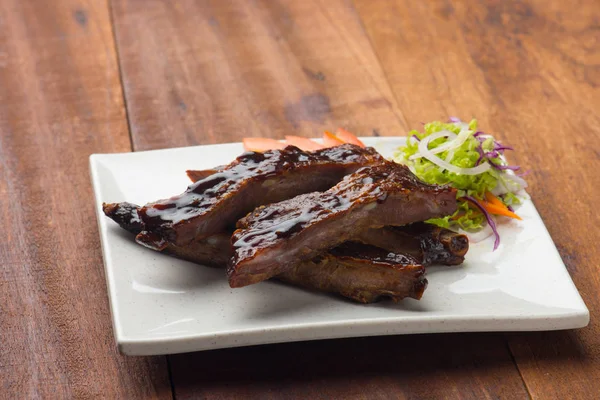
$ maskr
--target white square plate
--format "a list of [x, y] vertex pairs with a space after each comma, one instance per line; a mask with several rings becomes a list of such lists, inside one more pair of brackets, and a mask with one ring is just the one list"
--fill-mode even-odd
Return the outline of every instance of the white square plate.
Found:
[[[367, 305], [356, 304], [338, 297], [309, 291], [274, 282], [266, 282], [238, 289], [229, 288], [224, 270], [200, 266], [146, 249], [136, 244], [131, 236], [102, 214], [101, 203], [126, 201], [141, 204], [181, 193], [189, 184], [185, 169], [204, 169], [228, 163], [244, 151], [241, 144], [236, 143], [119, 154], [96, 154], [89, 157], [115, 335], [120, 351], [132, 355], [154, 355], [269, 343], [360, 336], [444, 332], [552, 330], [585, 327], [589, 322], [589, 314], [533, 204], [529, 200], [518, 210], [524, 221], [509, 221], [499, 226], [502, 242], [498, 250], [492, 253], [493, 238], [472, 245], [462, 267], [428, 267], [429, 285], [420, 301], [407, 299], [397, 304], [388, 301]], [[404, 142], [404, 138], [364, 138], [365, 143], [375, 147], [386, 157]]]

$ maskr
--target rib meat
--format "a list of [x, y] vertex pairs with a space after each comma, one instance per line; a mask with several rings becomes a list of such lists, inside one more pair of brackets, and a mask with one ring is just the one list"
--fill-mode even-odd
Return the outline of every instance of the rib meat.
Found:
[[426, 266], [434, 264], [451, 265], [457, 265], [462, 263], [469, 248], [469, 242], [467, 236], [434, 225], [421, 222], [398, 227], [388, 226], [381, 228], [371, 228], [358, 232], [353, 240], [372, 245], [400, 254], [409, 254], [417, 259], [421, 263]]
[[311, 260], [299, 263], [274, 278], [295, 285], [321, 291], [336, 293], [362, 303], [371, 303], [377, 301], [383, 297], [387, 297], [395, 301], [408, 297], [420, 299], [427, 285], [425, 277], [425, 268], [413, 256], [393, 253], [373, 246], [358, 243], [347, 242]]
[[[276, 277], [276, 279], [298, 286], [321, 291], [336, 293], [362, 303], [368, 303], [376, 301], [383, 297], [388, 297], [395, 301], [408, 297], [420, 299], [427, 283], [424, 268], [412, 255], [395, 254], [376, 247], [359, 243], [346, 243], [311, 260], [303, 262]], [[232, 253], [230, 243], [230, 234], [216, 234], [180, 247], [169, 243], [163, 252], [177, 257], [205, 265], [224, 267]], [[103, 209], [106, 215], [118, 223], [121, 227], [134, 234], [140, 233], [144, 226], [138, 216], [138, 206], [126, 202], [116, 204], [104, 204]]]
[[429, 185], [420, 181], [404, 166], [389, 161], [376, 165], [362, 168], [345, 178], [338, 184], [325, 192], [304, 194], [285, 201], [260, 207], [239, 221], [232, 238], [234, 253], [228, 274], [231, 287], [240, 287], [259, 282], [282, 273], [301, 261], [310, 260], [326, 250], [349, 240], [363, 230], [391, 225], [402, 225], [451, 214], [456, 210], [455, 189], [443, 186]]
[[[387, 248], [383, 249], [378, 247], [354, 242], [347, 242], [310, 260], [302, 262], [274, 278], [284, 282], [314, 290], [336, 293], [359, 302], [368, 303], [387, 297], [397, 301], [405, 297], [420, 298], [426, 286], [423, 265], [428, 265], [425, 261], [434, 259], [443, 264], [453, 263], [464, 255], [469, 244], [451, 245], [455, 242], [462, 243], [464, 236], [445, 229], [418, 223], [394, 229], [383, 228], [386, 232], [381, 235], [381, 230], [369, 229], [367, 234], [356, 240], [372, 241]], [[169, 244], [164, 252], [174, 256], [200, 264], [218, 267], [224, 267], [232, 254], [230, 243], [230, 234], [224, 233], [210, 236], [182, 247]], [[131, 233], [138, 234], [144, 227], [138, 215], [138, 206], [126, 202], [115, 204], [103, 204], [105, 214]], [[418, 240], [410, 235], [418, 235]]]
[[[221, 267], [226, 265], [232, 254], [229, 234], [222, 233], [195, 240], [184, 246], [179, 246], [169, 243], [161, 251], [183, 259], [208, 266]], [[125, 202], [119, 203], [103, 204], [103, 210], [106, 215], [117, 223], [124, 229], [136, 235], [143, 231], [144, 225], [138, 214], [139, 207], [131, 203]]]
[[226, 167], [218, 167], [213, 174], [204, 177], [190, 186], [183, 194], [145, 205], [139, 211], [139, 215], [146, 228], [135, 238], [139, 243], [158, 250], [165, 248], [169, 243], [179, 246], [185, 246], [193, 241], [232, 228], [237, 220], [258, 206], [287, 199], [306, 192], [325, 190], [336, 184], [346, 175], [364, 166], [382, 162], [383, 158], [373, 148], [362, 148], [349, 144], [320, 150], [313, 152], [305, 152], [293, 146], [289, 146], [282, 150], [273, 150], [262, 153], [246, 152]]
[[[463, 262], [469, 246], [467, 236], [436, 226], [418, 222], [400, 227], [394, 227], [372, 228], [359, 232], [357, 236], [352, 237], [352, 241], [378, 247], [388, 252], [407, 255], [416, 259], [421, 265], [428, 266], [433, 264], [452, 265], [457, 265]], [[229, 260], [233, 253], [230, 244], [231, 233], [219, 233], [194, 242], [185, 246], [177, 246], [169, 244], [165, 250], [169, 254], [201, 264], [208, 264], [216, 266], [224, 266]], [[104, 213], [124, 229], [136, 235], [143, 230], [143, 224], [138, 215], [138, 206], [127, 202], [103, 204]]]
[[[389, 226], [381, 228], [372, 228], [361, 231], [351, 240], [371, 245], [401, 254], [410, 254], [425, 266], [436, 264], [447, 265], [458, 265], [464, 262], [464, 258], [469, 248], [469, 242], [467, 236], [444, 228], [422, 222], [415, 223], [398, 227]], [[194, 182], [205, 178], [224, 168], [222, 165], [209, 170], [187, 170], [187, 176]]]

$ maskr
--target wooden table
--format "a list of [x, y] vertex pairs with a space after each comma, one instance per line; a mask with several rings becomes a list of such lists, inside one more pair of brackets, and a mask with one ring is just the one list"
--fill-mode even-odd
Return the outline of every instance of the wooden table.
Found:
[[[600, 396], [600, 325], [595, 317], [599, 307], [600, 215], [594, 205], [600, 194], [600, 3], [596, 0], [570, 2], [557, 0], [413, 1], [404, 0], [208, 1], [126, 0], [5, 0], [0, 2], [0, 287], [0, 398], [9, 398], [290, 398], [484, 398], [591, 399]], [[127, 357], [119, 354], [114, 343], [88, 169], [88, 156], [95, 152], [122, 152], [235, 141], [245, 136], [317, 135], [324, 130], [343, 126], [361, 135], [402, 135], [421, 122], [450, 116], [477, 117], [481, 125], [518, 150], [510, 160], [529, 168], [530, 193], [593, 317], [590, 326], [581, 330], [543, 333], [419, 335], [320, 341], [212, 351], [164, 357]]]

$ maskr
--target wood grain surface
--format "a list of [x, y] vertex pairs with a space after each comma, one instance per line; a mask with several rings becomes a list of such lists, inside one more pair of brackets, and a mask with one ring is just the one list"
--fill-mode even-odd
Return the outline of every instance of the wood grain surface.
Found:
[[406, 126], [352, 5], [342, 1], [182, 1], [178, 2], [127, 0], [114, 3], [115, 28], [134, 146], [135, 150], [237, 141], [244, 136], [267, 136], [281, 138], [287, 134], [310, 136], [321, 135], [324, 129], [334, 129], [338, 126], [351, 127], [359, 134], [368, 135], [379, 132], [388, 135], [404, 131]]
[[[593, 315], [600, 309], [598, 262], [600, 258], [600, 214], [595, 210], [594, 201], [600, 194], [600, 107], [600, 1], [580, 1], [567, 4], [555, 1], [414, 2], [410, 1], [356, 0], [357, 7], [388, 81], [409, 124], [414, 127], [419, 121], [450, 115], [459, 115], [466, 119], [475, 116], [498, 137], [518, 149], [509, 159], [531, 171], [527, 179], [530, 185], [529, 191], [574, 281], [591, 313], [591, 325], [583, 330], [507, 335], [507, 339], [531, 396], [535, 398], [597, 398], [600, 394], [600, 325]], [[410, 95], [419, 92], [425, 96]]]
[[[215, 1], [121, 0], [59, 0], [52, 3], [9, 0], [0, 3], [0, 196], [0, 228], [5, 235], [0, 244], [0, 398], [230, 398], [382, 398], [493, 398], [512, 399], [597, 398], [600, 394], [600, 326], [594, 317], [599, 305], [600, 218], [593, 205], [600, 188], [600, 2], [547, 0], [418, 1], [400, 0]], [[531, 170], [528, 180], [532, 197], [593, 317], [590, 326], [582, 330], [544, 333], [420, 335], [333, 340], [248, 347], [160, 357], [127, 357], [118, 355], [113, 338], [87, 164], [89, 153], [127, 151], [235, 141], [244, 136], [320, 135], [323, 130], [342, 126], [362, 135], [401, 135], [422, 122], [449, 116], [478, 117], [480, 125], [519, 150], [509, 159]]]
[[0, 2], [0, 203], [0, 222], [2, 237], [0, 244], [0, 399], [65, 398], [171, 398], [171, 391], [165, 357], [129, 358], [118, 354], [113, 338], [88, 167], [88, 158], [91, 152], [129, 152], [130, 146], [107, 3], [100, 1], [61, 0], [51, 3], [11, 0]]
[[233, 398], [256, 399], [487, 399], [528, 399], [528, 394], [516, 370], [501, 336], [497, 334], [448, 334], [444, 335], [418, 335], [330, 340], [249, 347], [170, 356], [174, 393], [177, 398], [229, 399]]

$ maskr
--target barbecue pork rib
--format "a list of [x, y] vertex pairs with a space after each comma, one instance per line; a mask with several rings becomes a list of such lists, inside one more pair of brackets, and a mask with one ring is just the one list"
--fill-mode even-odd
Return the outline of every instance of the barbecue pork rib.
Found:
[[467, 236], [430, 224], [422, 222], [417, 222], [404, 226], [388, 226], [381, 228], [372, 228], [357, 232], [356, 236], [352, 240], [382, 248], [391, 252], [410, 255], [414, 257], [425, 266], [436, 264], [449, 265], [458, 265], [464, 262], [464, 258], [469, 248], [469, 242]]
[[[221, 233], [195, 240], [184, 246], [179, 246], [169, 243], [161, 251], [189, 261], [213, 267], [222, 267], [227, 264], [232, 254], [230, 239], [230, 234]], [[104, 203], [103, 208], [104, 214], [117, 223], [124, 229], [136, 235], [144, 230], [144, 224], [138, 215], [139, 207], [131, 203], [125, 202], [119, 203]]]
[[157, 250], [162, 250], [169, 244], [184, 246], [198, 239], [233, 228], [237, 220], [260, 205], [284, 200], [307, 192], [326, 190], [340, 181], [342, 177], [364, 166], [383, 162], [383, 158], [372, 148], [362, 148], [348, 143], [340, 146], [309, 152], [303, 151], [293, 146], [261, 153], [253, 152], [244, 153], [229, 165], [215, 168], [213, 174], [206, 176], [192, 184], [183, 194], [145, 205], [139, 211], [140, 219], [144, 222], [145, 230], [139, 233], [136, 240], [141, 244]]
[[[350, 238], [354, 241], [368, 244], [400, 254], [413, 255], [424, 267], [435, 264], [446, 265], [458, 265], [464, 263], [464, 258], [469, 248], [469, 242], [466, 235], [457, 233], [447, 229], [423, 222], [416, 222], [403, 226], [397, 227], [389, 226], [381, 228], [371, 228], [363, 231], [359, 231], [355, 237]], [[195, 182], [214, 174], [216, 170], [225, 168], [220, 166], [210, 170], [188, 170], [187, 174], [191, 181]]]
[[[462, 263], [469, 247], [468, 238], [464, 235], [426, 223], [417, 222], [406, 226], [396, 227], [370, 228], [351, 238], [352, 241], [380, 248], [390, 253], [402, 254], [413, 257], [422, 265], [429, 266], [434, 264], [447, 265], [457, 265]], [[220, 233], [195, 241], [188, 245], [181, 247], [169, 244], [164, 251], [170, 254], [199, 264], [222, 267], [226, 265], [233, 253], [230, 243], [231, 233]], [[126, 202], [119, 203], [103, 203], [103, 212], [124, 229], [136, 235], [143, 230], [143, 224], [138, 215], [139, 206]]]
[[346, 177], [338, 184], [325, 192], [316, 192], [297, 196], [288, 200], [259, 207], [238, 222], [237, 228], [232, 237], [234, 255], [228, 270], [230, 287], [240, 287], [259, 282], [282, 273], [301, 261], [310, 260], [323, 252], [357, 236], [363, 230], [391, 225], [398, 226], [452, 214], [456, 209], [456, 190], [449, 187], [425, 184], [416, 178], [405, 166], [390, 162], [384, 162], [373, 166], [365, 167]]
[[372, 303], [384, 298], [389, 298], [396, 302], [407, 297], [420, 299], [427, 285], [425, 277], [425, 268], [413, 257], [409, 255], [391, 253], [380, 248], [360, 243], [347, 242], [319, 256], [296, 264], [291, 268], [276, 276], [275, 279], [295, 285], [315, 290], [339, 294], [361, 303]]
[[[312, 260], [303, 262], [278, 276], [274, 279], [305, 288], [339, 294], [343, 296], [362, 303], [370, 303], [386, 297], [396, 301], [409, 297], [420, 299], [426, 287], [425, 270], [416, 258], [410, 255], [397, 254], [372, 246], [359, 243], [345, 243]], [[170, 255], [200, 264], [218, 267], [225, 267], [232, 253], [229, 233], [211, 235], [182, 247], [170, 244], [162, 251]], [[124, 229], [134, 234], [139, 233], [144, 227], [138, 215], [138, 207], [130, 203], [103, 204], [104, 213], [116, 222]], [[419, 252], [416, 247], [412, 252]]]

